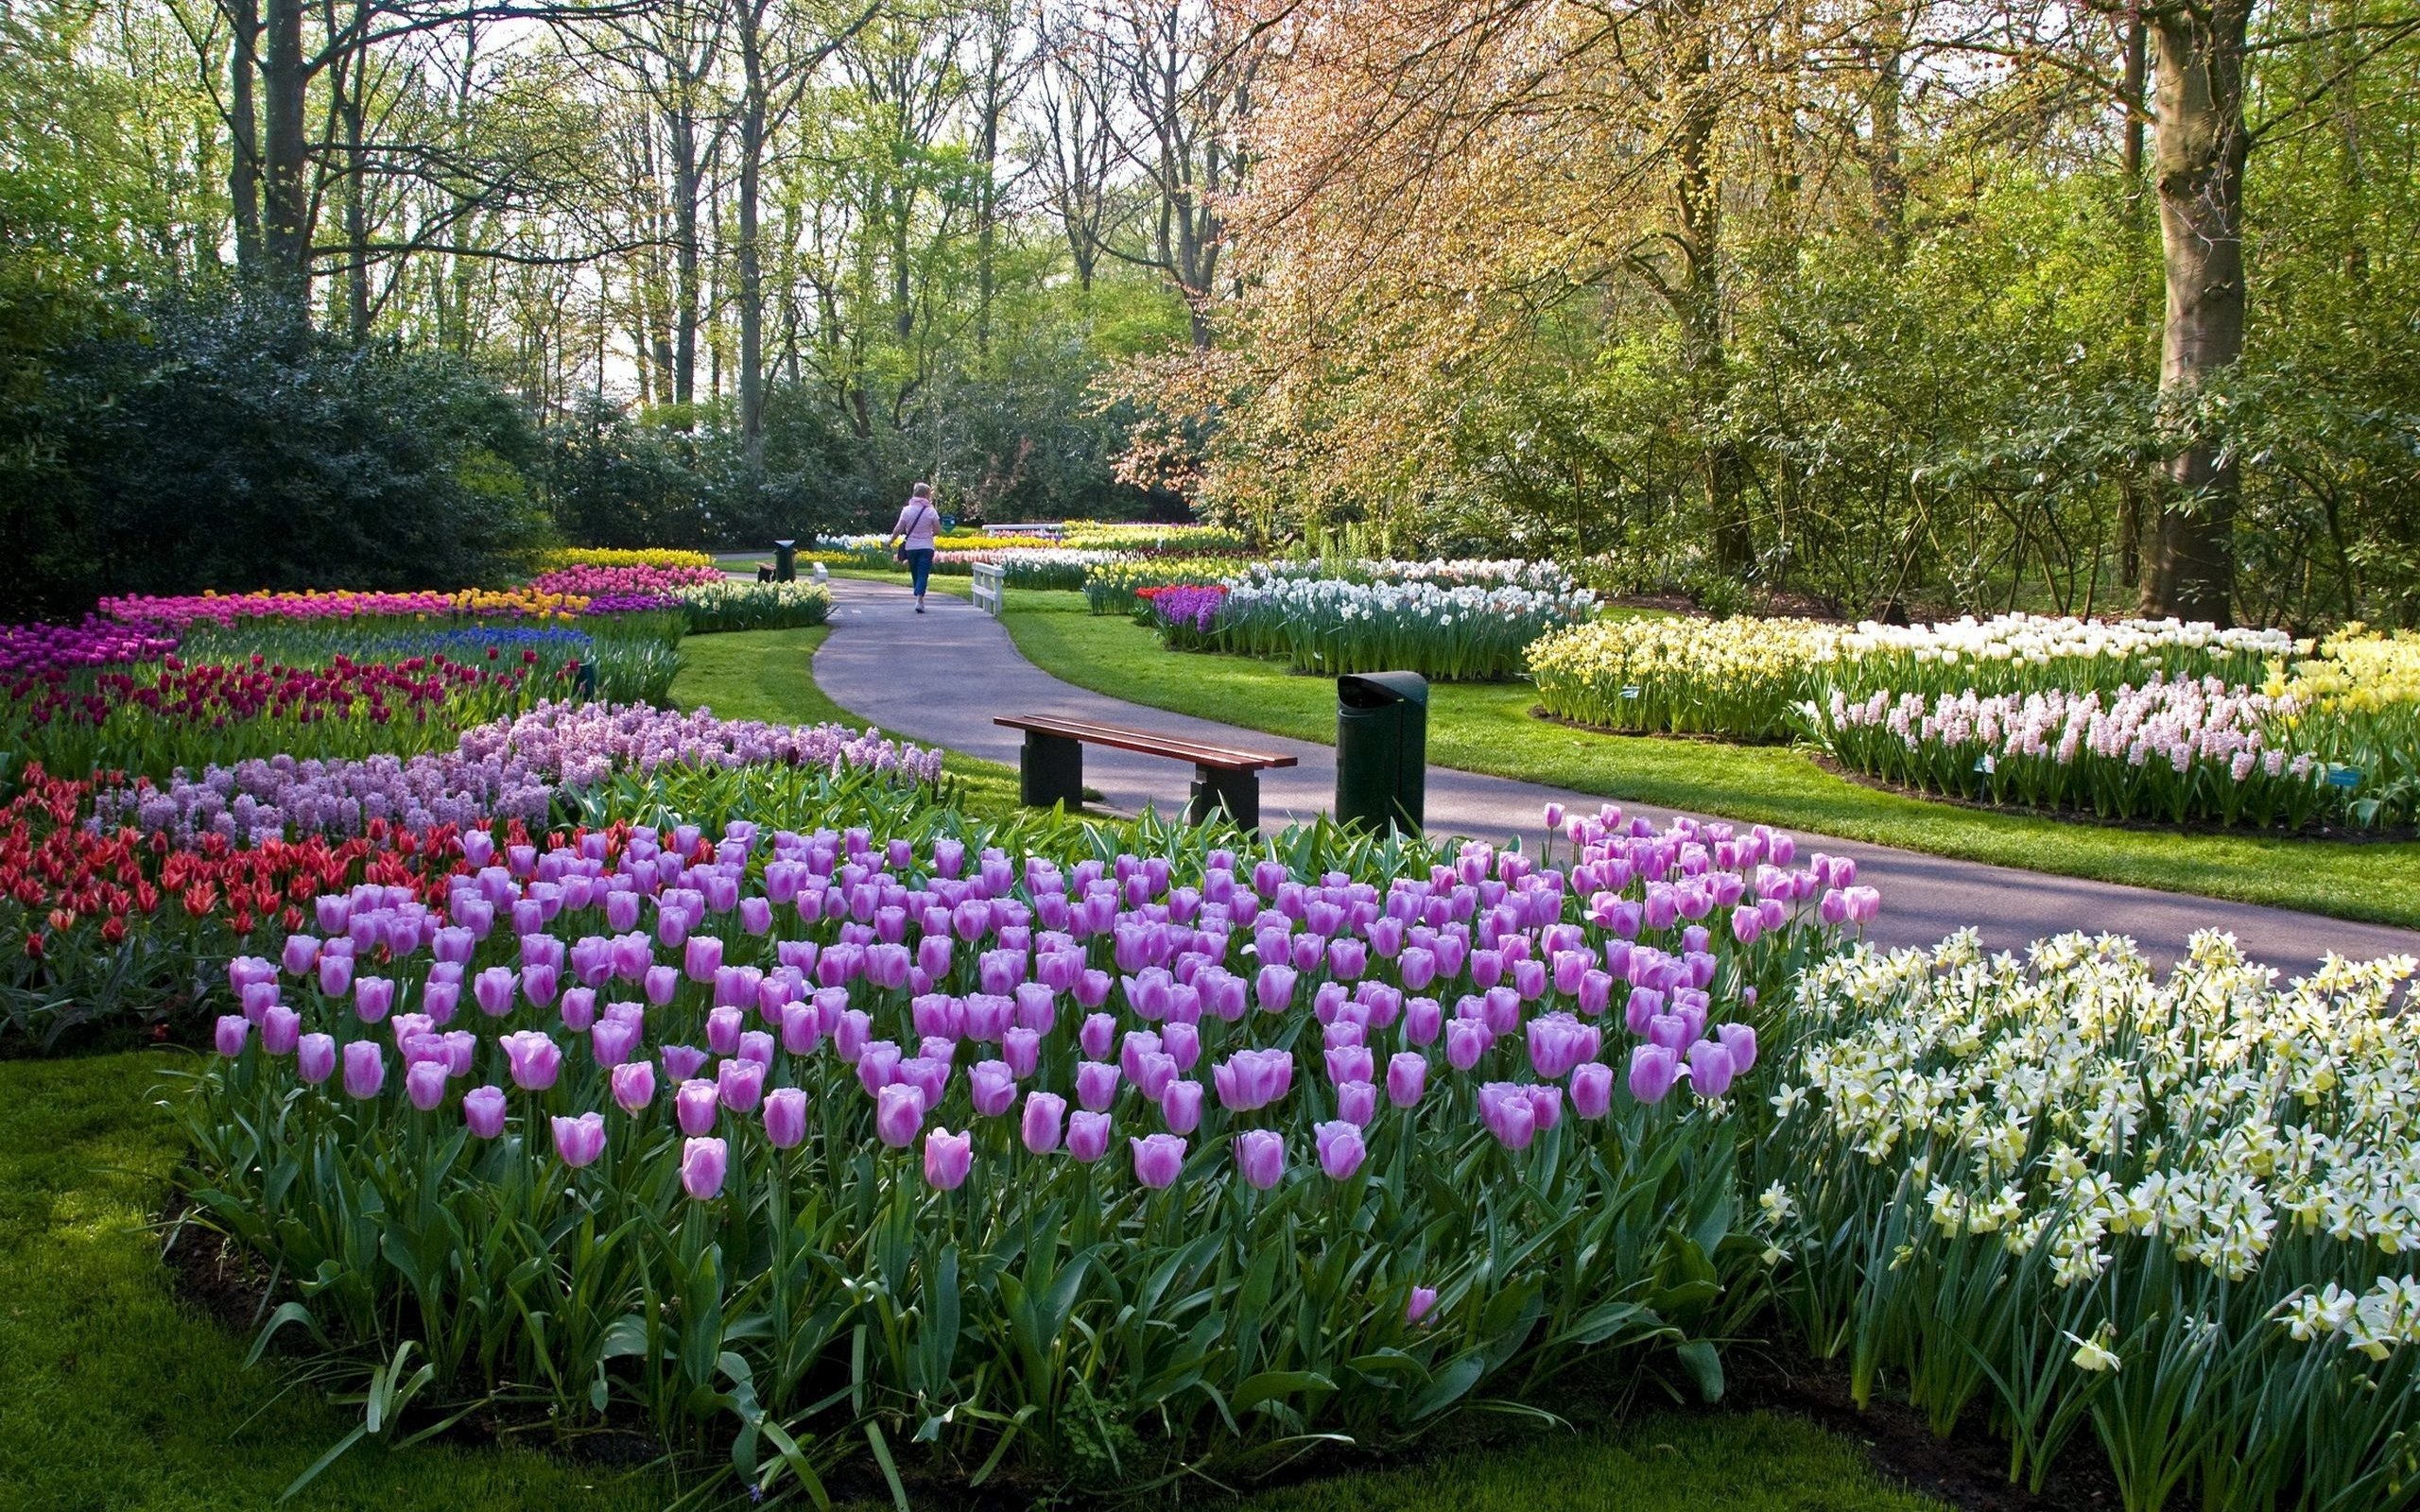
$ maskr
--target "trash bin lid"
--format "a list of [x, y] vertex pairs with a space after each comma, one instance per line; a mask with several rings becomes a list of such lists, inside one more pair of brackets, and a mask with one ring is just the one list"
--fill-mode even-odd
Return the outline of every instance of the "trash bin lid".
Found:
[[776, 539], [773, 543], [780, 548], [788, 548], [795, 545], [795, 539]]
[[1407, 670], [1339, 676], [1337, 682], [1340, 703], [1352, 708], [1375, 708], [1396, 703], [1411, 703], [1426, 706], [1428, 695], [1427, 679], [1418, 674]]

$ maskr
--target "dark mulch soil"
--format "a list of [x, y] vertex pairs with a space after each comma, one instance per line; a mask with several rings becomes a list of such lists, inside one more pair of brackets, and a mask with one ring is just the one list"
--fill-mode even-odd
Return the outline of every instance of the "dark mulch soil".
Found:
[[169, 1272], [170, 1292], [237, 1337], [249, 1339], [274, 1308], [270, 1274], [250, 1251], [192, 1219], [192, 1204], [182, 1192], [172, 1192], [158, 1222], [163, 1241], [162, 1261]]
[[1979, 1408], [1970, 1413], [1948, 1440], [1935, 1436], [1924, 1414], [1899, 1400], [1874, 1400], [1862, 1412], [1855, 1404], [1846, 1369], [1838, 1363], [1741, 1353], [1737, 1358], [1725, 1356], [1730, 1386], [1723, 1406], [1742, 1410], [1761, 1409], [1803, 1418], [1867, 1446], [1869, 1462], [1877, 1473], [1965, 1512], [2099, 1512], [2120, 1504], [2117, 1485], [2088, 1426], [2069, 1440], [2037, 1495], [2007, 1479], [2009, 1446], [1986, 1431]]

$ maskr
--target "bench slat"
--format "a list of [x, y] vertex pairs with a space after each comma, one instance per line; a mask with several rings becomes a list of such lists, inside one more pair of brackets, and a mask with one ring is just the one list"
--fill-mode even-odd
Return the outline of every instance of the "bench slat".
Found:
[[1147, 754], [1168, 757], [1217, 769], [1243, 771], [1295, 766], [1299, 761], [1291, 755], [1240, 750], [1149, 731], [1082, 721], [1038, 717], [995, 716], [995, 725]]

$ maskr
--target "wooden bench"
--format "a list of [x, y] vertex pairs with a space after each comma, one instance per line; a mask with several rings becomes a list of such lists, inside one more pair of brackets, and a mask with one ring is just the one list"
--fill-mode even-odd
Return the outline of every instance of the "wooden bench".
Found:
[[1188, 823], [1201, 824], [1221, 809], [1244, 831], [1255, 830], [1259, 819], [1258, 774], [1262, 769], [1296, 766], [1294, 756], [1237, 749], [1165, 734], [1083, 721], [1053, 718], [999, 716], [994, 724], [1025, 731], [1020, 766], [1020, 801], [1028, 806], [1047, 807], [1063, 802], [1074, 809], [1083, 801], [1082, 747], [1086, 744], [1191, 762], [1197, 769], [1187, 812]]
[[1005, 566], [997, 563], [977, 563], [973, 566], [971, 600], [974, 606], [996, 618], [1004, 612], [1005, 592]]

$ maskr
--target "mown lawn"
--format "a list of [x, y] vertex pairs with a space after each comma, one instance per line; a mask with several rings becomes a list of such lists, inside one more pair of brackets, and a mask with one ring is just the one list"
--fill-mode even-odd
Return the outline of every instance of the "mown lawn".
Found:
[[[1527, 683], [1435, 685], [1431, 691], [1428, 754], [1432, 763], [1599, 795], [1994, 864], [2310, 911], [2341, 918], [2420, 928], [2420, 844], [2321, 842], [2127, 830], [1983, 813], [1874, 790], [1825, 772], [1806, 753], [1789, 748], [1592, 733], [1534, 718], [1534, 691]], [[1333, 742], [1334, 684], [1264, 660], [1164, 651], [1153, 633], [1120, 616], [1091, 616], [1079, 593], [1012, 593], [1006, 623], [1019, 648], [1039, 666], [1072, 683], [1145, 704], [1306, 740]]]
[[[683, 666], [671, 688], [673, 703], [684, 711], [703, 706], [721, 716], [789, 724], [838, 723], [858, 730], [867, 723], [832, 701], [813, 680], [813, 653], [830, 632], [830, 626], [806, 628], [733, 632], [684, 638], [681, 644]], [[958, 804], [971, 815], [1000, 815], [1016, 806], [1016, 773], [1007, 766], [952, 752], [944, 754], [944, 771], [956, 783]]]
[[[248, 1340], [205, 1317], [172, 1293], [155, 1222], [168, 1194], [180, 1138], [155, 1095], [190, 1056], [154, 1051], [45, 1062], [0, 1062], [0, 1265], [9, 1281], [0, 1338], [0, 1505], [55, 1512], [212, 1512], [264, 1507], [358, 1419], [277, 1359], [247, 1368]], [[1853, 1443], [1802, 1422], [1760, 1415], [1652, 1416], [1613, 1429], [1546, 1435], [1513, 1448], [1301, 1486], [1236, 1505], [1238, 1512], [1365, 1512], [1392, 1508], [1464, 1512], [1938, 1512], [1937, 1503], [1891, 1488], [1868, 1471]], [[372, 1442], [353, 1451], [287, 1504], [337, 1512], [497, 1512], [665, 1508], [688, 1489], [667, 1469], [599, 1469], [532, 1449], [422, 1445], [390, 1453]], [[745, 1505], [733, 1495], [701, 1505]]]

